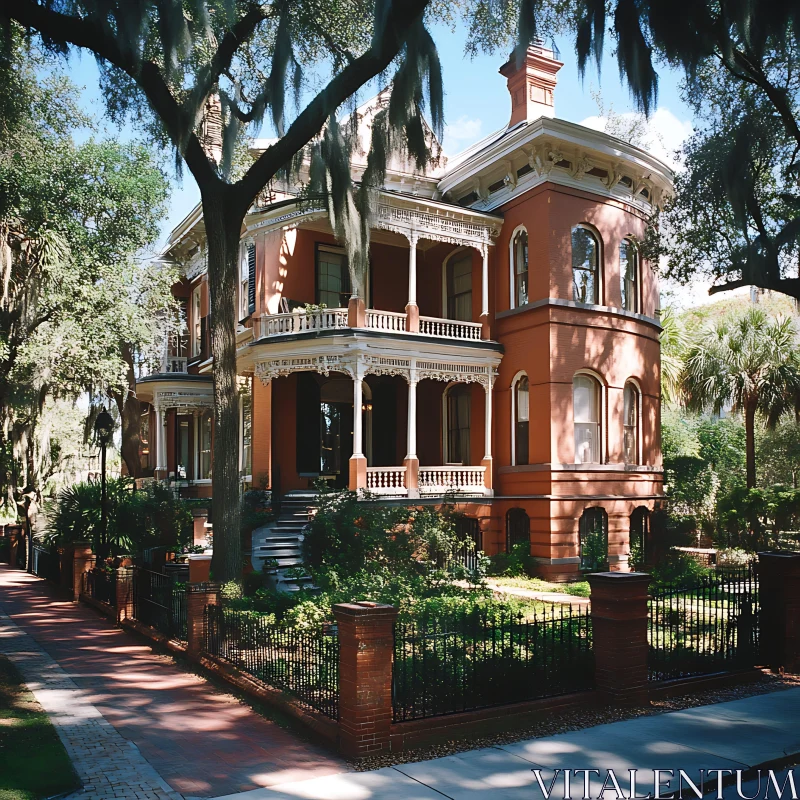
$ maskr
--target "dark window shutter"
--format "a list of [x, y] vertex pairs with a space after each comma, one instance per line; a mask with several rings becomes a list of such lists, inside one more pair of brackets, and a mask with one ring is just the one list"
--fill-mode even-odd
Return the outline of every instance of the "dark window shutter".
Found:
[[296, 458], [297, 472], [307, 474], [318, 475], [320, 471], [320, 389], [314, 374], [301, 372], [297, 374], [296, 385]]
[[248, 315], [255, 313], [256, 305], [256, 253], [255, 244], [247, 244], [248, 271]]

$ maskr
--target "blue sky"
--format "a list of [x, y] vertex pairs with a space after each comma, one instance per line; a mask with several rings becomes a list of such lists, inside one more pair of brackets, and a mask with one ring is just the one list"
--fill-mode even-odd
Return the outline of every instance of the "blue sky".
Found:
[[[506, 124], [510, 113], [510, 104], [504, 78], [497, 72], [504, 59], [500, 53], [469, 59], [464, 56], [465, 31], [434, 30], [442, 62], [445, 88], [446, 129], [444, 143], [445, 153], [454, 154]], [[559, 74], [555, 98], [556, 116], [573, 122], [602, 127], [602, 121], [596, 119], [598, 110], [590, 91], [599, 89], [606, 107], [612, 106], [615, 113], [633, 112], [635, 107], [627, 88], [620, 80], [616, 63], [608, 42], [599, 76], [593, 64], [589, 66], [583, 81], [579, 78], [572, 43], [565, 38], [557, 42], [564, 65]], [[691, 129], [691, 112], [679, 97], [679, 73], [661, 68], [658, 106], [650, 121], [650, 128], [653, 132], [652, 148], [655, 154], [665, 159]], [[72, 60], [69, 71], [72, 78], [83, 90], [83, 105], [94, 114], [102, 114], [102, 101], [98, 83], [99, 75], [93, 58], [83, 55]], [[175, 179], [169, 213], [162, 226], [163, 239], [200, 199], [191, 175], [186, 173], [182, 181]], [[121, 131], [107, 123], [106, 133], [127, 140], [135, 134], [129, 127]]]

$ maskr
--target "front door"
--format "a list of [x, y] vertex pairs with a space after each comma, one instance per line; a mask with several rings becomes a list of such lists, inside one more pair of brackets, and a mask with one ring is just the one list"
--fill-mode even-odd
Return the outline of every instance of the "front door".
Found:
[[193, 428], [192, 423], [194, 419], [190, 416], [185, 416], [177, 415], [176, 438], [176, 466], [175, 477], [179, 480], [193, 480], [191, 434]]
[[332, 487], [339, 489], [347, 488], [349, 477], [349, 460], [353, 452], [353, 403], [321, 401], [320, 406], [320, 477], [327, 480]]

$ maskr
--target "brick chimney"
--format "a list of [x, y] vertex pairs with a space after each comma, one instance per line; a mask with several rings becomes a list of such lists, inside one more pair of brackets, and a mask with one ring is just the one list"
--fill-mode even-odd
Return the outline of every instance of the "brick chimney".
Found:
[[530, 122], [543, 116], [554, 118], [554, 90], [557, 82], [556, 74], [564, 64], [558, 60], [559, 53], [538, 43], [528, 47], [523, 64], [518, 68], [514, 56], [499, 69], [500, 73], [507, 78], [508, 91], [511, 97], [512, 108], [509, 128], [523, 121]]

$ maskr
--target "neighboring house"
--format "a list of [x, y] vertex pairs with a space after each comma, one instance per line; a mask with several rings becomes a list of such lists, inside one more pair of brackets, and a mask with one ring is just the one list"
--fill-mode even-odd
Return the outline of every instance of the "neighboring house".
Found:
[[[611, 569], [627, 569], [630, 535], [646, 532], [648, 515], [661, 496], [659, 298], [656, 272], [638, 255], [649, 215], [671, 189], [671, 170], [643, 150], [602, 133], [554, 118], [553, 93], [560, 64], [546, 47], [531, 47], [521, 70], [512, 61], [502, 67], [513, 103], [509, 126], [422, 174], [398, 159], [389, 169], [375, 218], [364, 302], [352, 299], [346, 254], [332, 234], [326, 211], [292, 195], [291, 187], [266, 191], [247, 216], [242, 236], [238, 352], [242, 396], [241, 481], [281, 492], [312, 487], [320, 479], [337, 488], [365, 489], [398, 502], [436, 501], [453, 492], [474, 523], [474, 535], [488, 555], [528, 541], [543, 575], [564, 577], [597, 564], [598, 537]], [[161, 371], [138, 382], [139, 397], [152, 405], [146, 416], [149, 466], [160, 477], [183, 477], [200, 495], [210, 491], [212, 426], [208, 302], [202, 217], [199, 207], [172, 233], [166, 256], [185, 264], [185, 276], [174, 292], [185, 304], [189, 336], [171, 348]], [[366, 143], [371, 116], [385, 98], [381, 95], [357, 110]], [[351, 166], [357, 178], [365, 166], [357, 161]]]

